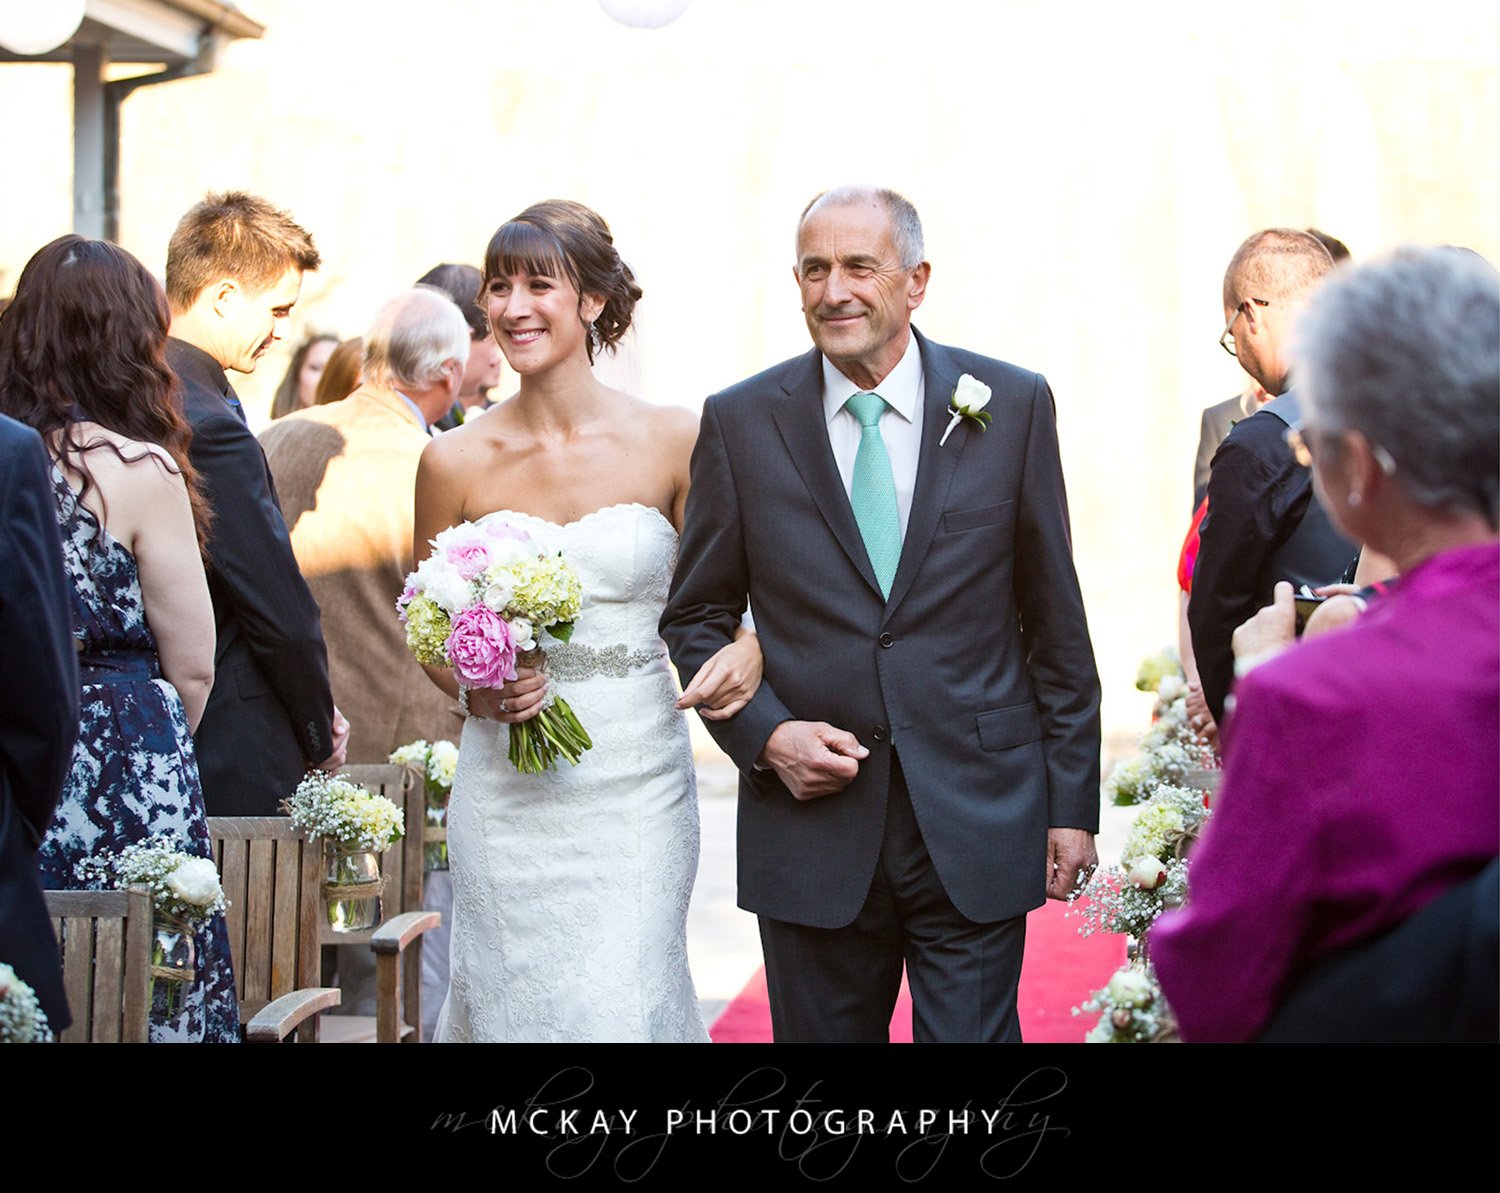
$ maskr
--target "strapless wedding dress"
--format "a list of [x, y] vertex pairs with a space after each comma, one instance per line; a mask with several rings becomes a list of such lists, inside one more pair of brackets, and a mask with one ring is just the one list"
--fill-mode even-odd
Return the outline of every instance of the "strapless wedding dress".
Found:
[[585, 599], [570, 642], [548, 648], [548, 668], [556, 689], [571, 705], [595, 743], [576, 768], [561, 760], [556, 770], [539, 776], [518, 774], [508, 760], [508, 726], [475, 718], [465, 723], [447, 821], [453, 896], [450, 989], [436, 1029], [436, 1041], [579, 1042], [707, 1042], [688, 963], [684, 931], [700, 846], [692, 747], [657, 626], [672, 577], [678, 536], [660, 510], [633, 503], [606, 507], [565, 526], [504, 510], [488, 516], [524, 527], [545, 551], [561, 550], [580, 573]]

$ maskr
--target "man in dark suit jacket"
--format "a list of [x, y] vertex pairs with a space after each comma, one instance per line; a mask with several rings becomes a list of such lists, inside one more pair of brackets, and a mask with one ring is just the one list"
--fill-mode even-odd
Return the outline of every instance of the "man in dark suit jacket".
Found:
[[71, 1023], [60, 971], [58, 945], [46, 910], [36, 864], [36, 851], [54, 813], [70, 764], [79, 726], [80, 687], [72, 628], [72, 594], [65, 577], [47, 454], [39, 435], [29, 427], [0, 414], [0, 557], [6, 564], [0, 571], [0, 688], [0, 958], [33, 988], [55, 1034]]
[[1270, 601], [1277, 580], [1316, 586], [1336, 582], [1358, 549], [1335, 530], [1313, 492], [1310, 467], [1297, 459], [1285, 439], [1288, 426], [1301, 420], [1288, 377], [1287, 345], [1297, 311], [1334, 265], [1330, 254], [1312, 234], [1292, 229], [1266, 229], [1243, 241], [1226, 269], [1223, 286], [1226, 327], [1220, 341], [1236, 355], [1241, 366], [1273, 399], [1235, 425], [1213, 456], [1188, 613], [1193, 650], [1206, 703], [1215, 721], [1222, 724], [1234, 669], [1231, 639], [1235, 629]]
[[169, 245], [165, 284], [173, 316], [167, 357], [184, 385], [184, 408], [193, 433], [190, 454], [214, 513], [208, 574], [216, 621], [215, 685], [195, 738], [206, 808], [211, 815], [274, 815], [309, 767], [336, 769], [342, 765], [349, 728], [333, 704], [318, 609], [297, 566], [268, 467], [224, 370], [252, 373], [259, 358], [282, 335], [300, 291], [302, 273], [321, 263], [310, 236], [279, 209], [242, 191], [209, 196], [182, 217]]
[[[732, 636], [749, 601], [765, 656], [765, 680], [745, 710], [708, 726], [741, 770], [738, 841], [740, 906], [759, 913], [776, 1040], [884, 1040], [905, 962], [918, 1041], [1019, 1040], [1015, 1001], [1027, 910], [1067, 893], [1095, 859], [1099, 760], [1098, 681], [1072, 558], [1051, 391], [1038, 374], [924, 339], [909, 324], [929, 278], [915, 209], [895, 192], [849, 186], [814, 199], [799, 225], [796, 273], [815, 350], [707, 399], [674, 584], [661, 626], [684, 683]], [[989, 387], [991, 424], [953, 419], [949, 405], [962, 377]]]

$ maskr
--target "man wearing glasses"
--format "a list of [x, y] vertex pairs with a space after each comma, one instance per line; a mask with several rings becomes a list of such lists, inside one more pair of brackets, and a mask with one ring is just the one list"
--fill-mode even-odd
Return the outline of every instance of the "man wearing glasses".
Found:
[[1337, 534], [1313, 494], [1310, 470], [1297, 459], [1287, 441], [1287, 431], [1301, 419], [1294, 396], [1289, 390], [1285, 350], [1298, 309], [1335, 263], [1326, 248], [1308, 232], [1279, 228], [1256, 232], [1239, 247], [1226, 270], [1223, 286], [1225, 324], [1219, 343], [1273, 399], [1235, 426], [1213, 457], [1188, 614], [1191, 637], [1205, 699], [1215, 720], [1221, 722], [1233, 673], [1232, 634], [1238, 626], [1271, 600], [1277, 580], [1314, 586], [1335, 582], [1356, 555], [1357, 546]]

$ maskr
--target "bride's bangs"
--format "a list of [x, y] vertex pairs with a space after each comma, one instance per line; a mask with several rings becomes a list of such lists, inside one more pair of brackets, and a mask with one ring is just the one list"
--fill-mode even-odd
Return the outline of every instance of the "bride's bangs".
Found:
[[550, 230], [524, 220], [514, 220], [501, 226], [493, 237], [486, 254], [485, 269], [486, 282], [497, 276], [509, 277], [518, 274], [548, 277], [568, 281], [577, 289], [578, 281], [571, 270], [562, 244]]

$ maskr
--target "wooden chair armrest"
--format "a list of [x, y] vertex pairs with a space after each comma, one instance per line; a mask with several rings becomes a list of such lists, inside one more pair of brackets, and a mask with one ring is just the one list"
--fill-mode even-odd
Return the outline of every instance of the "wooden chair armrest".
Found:
[[291, 992], [267, 1004], [252, 1019], [244, 1030], [247, 1042], [279, 1043], [300, 1025], [312, 1016], [340, 1005], [342, 992], [336, 988], [307, 988]]
[[377, 954], [401, 953], [416, 937], [441, 926], [441, 913], [434, 911], [419, 911], [405, 913], [391, 918], [380, 925], [373, 933], [370, 942], [372, 950]]

